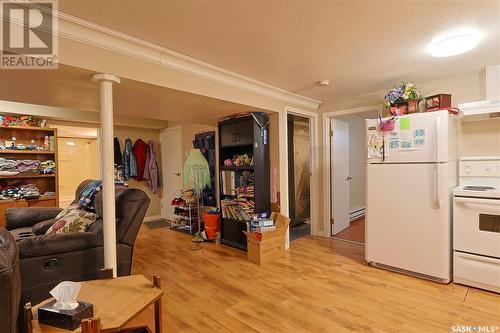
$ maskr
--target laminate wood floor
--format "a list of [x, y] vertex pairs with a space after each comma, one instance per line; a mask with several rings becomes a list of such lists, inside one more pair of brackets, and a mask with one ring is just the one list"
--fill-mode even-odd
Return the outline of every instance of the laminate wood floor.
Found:
[[365, 243], [365, 218], [363, 217], [359, 219], [351, 222], [349, 226], [347, 228], [335, 235], [335, 238], [358, 242], [359, 243]]
[[[143, 274], [149, 278], [155, 273], [160, 274], [162, 279], [164, 332], [431, 332], [451, 332], [454, 325], [490, 325], [500, 327], [500, 295], [453, 284], [443, 285], [367, 266], [363, 260], [364, 246], [355, 244], [310, 236], [294, 241], [286, 257], [263, 266], [258, 266], [246, 260], [246, 253], [222, 245], [202, 244], [200, 249], [196, 249], [189, 236], [166, 229], [149, 229], [143, 226], [136, 241], [133, 265], [133, 274]], [[148, 323], [153, 328], [153, 312], [151, 308], [130, 324]]]

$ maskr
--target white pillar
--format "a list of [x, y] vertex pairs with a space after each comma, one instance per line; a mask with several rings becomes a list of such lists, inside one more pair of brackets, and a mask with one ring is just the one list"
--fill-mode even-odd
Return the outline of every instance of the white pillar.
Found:
[[101, 135], [100, 139], [101, 149], [101, 166], [102, 188], [103, 212], [104, 255], [104, 259], [105, 269], [113, 269], [113, 277], [117, 277], [116, 238], [115, 195], [114, 172], [114, 156], [113, 133], [113, 83], [120, 83], [120, 79], [112, 75], [106, 74], [94, 74], [92, 80], [100, 83], [100, 117]]

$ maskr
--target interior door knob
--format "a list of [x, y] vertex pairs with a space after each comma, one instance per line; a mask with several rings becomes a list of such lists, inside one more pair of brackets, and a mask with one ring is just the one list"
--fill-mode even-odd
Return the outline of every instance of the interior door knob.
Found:
[[346, 181], [348, 181], [352, 180], [352, 177], [348, 176], [346, 179]]
[[177, 176], [180, 176], [180, 173], [173, 173]]

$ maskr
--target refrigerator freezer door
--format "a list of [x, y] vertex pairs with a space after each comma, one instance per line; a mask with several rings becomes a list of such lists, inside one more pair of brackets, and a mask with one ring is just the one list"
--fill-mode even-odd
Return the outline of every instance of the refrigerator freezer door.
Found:
[[382, 156], [379, 157], [367, 154], [368, 159], [368, 163], [422, 163], [445, 162], [449, 161], [449, 116], [447, 111], [420, 113], [396, 117], [394, 131], [380, 132], [376, 130], [379, 120], [375, 119], [371, 120], [367, 120], [367, 141], [368, 151], [370, 151], [369, 143], [374, 136], [378, 133], [382, 134], [384, 138], [384, 147]]
[[366, 261], [381, 264], [435, 278], [443, 282], [450, 282], [451, 260], [451, 241], [450, 198], [448, 186], [449, 169], [447, 163], [439, 164], [367, 164], [366, 223]]

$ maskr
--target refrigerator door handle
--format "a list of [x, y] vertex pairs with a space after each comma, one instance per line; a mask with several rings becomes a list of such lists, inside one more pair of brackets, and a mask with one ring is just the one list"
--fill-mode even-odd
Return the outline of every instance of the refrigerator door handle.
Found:
[[439, 170], [440, 165], [439, 164], [435, 164], [435, 194], [435, 204], [437, 209], [440, 209], [441, 207], [441, 201], [439, 187], [440, 189], [440, 168]]
[[439, 117], [438, 116], [435, 120], [435, 158], [436, 158], [435, 162], [441, 162], [441, 154], [440, 150], [441, 144], [441, 118]]

